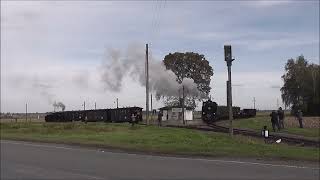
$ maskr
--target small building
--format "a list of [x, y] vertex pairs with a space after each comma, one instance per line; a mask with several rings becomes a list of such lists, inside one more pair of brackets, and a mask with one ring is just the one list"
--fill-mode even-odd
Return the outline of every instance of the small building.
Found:
[[[182, 107], [176, 106], [168, 106], [160, 108], [160, 112], [161, 110], [163, 115], [162, 117], [162, 121], [181, 121], [183, 120], [182, 111]], [[185, 107], [184, 110], [184, 119], [187, 121], [192, 121], [193, 119], [193, 109], [190, 107]]]

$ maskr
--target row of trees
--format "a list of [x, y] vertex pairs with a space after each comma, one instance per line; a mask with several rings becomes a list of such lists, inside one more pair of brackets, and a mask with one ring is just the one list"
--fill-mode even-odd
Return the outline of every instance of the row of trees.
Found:
[[294, 59], [289, 59], [285, 66], [285, 73], [282, 77], [284, 84], [281, 89], [282, 99], [286, 106], [290, 106], [294, 114], [299, 108], [303, 111], [305, 115], [320, 115], [320, 98], [319, 94], [320, 86], [320, 78], [319, 74], [320, 70], [320, 66], [312, 63], [310, 65], [303, 55], [302, 55]]

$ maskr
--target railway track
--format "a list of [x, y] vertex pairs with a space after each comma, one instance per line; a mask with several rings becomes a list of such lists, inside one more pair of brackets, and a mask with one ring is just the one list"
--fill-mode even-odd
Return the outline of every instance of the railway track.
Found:
[[[277, 140], [281, 139], [281, 142], [291, 145], [305, 146], [310, 147], [318, 147], [320, 146], [320, 142], [318, 141], [300, 138], [287, 136], [281, 135], [269, 134], [269, 138], [267, 138], [267, 142], [269, 143], [273, 143]], [[192, 129], [203, 131], [212, 131], [217, 132], [228, 133], [229, 132], [229, 128], [221, 126], [215, 124], [211, 124], [207, 126], [183, 126], [167, 125], [170, 127], [174, 127]], [[251, 130], [238, 129], [234, 128], [233, 130], [234, 134], [238, 134], [248, 136], [259, 138], [263, 138], [259, 132]]]

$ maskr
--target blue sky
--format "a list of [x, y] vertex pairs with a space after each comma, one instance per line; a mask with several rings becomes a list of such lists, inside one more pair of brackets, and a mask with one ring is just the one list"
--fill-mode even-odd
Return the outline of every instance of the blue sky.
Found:
[[[55, 2], [41, 1], [1, 1], [1, 108], [3, 112], [24, 112], [24, 102], [28, 102], [31, 111], [45, 112], [53, 109], [50, 104], [52, 100], [63, 101], [69, 110], [80, 109], [84, 99], [89, 109], [96, 101], [99, 108], [114, 107], [114, 98], [119, 97], [120, 105], [125, 106], [144, 106], [145, 95], [144, 88], [130, 77], [125, 77], [121, 92], [112, 92], [104, 89], [101, 79], [101, 65], [108, 60], [108, 49], [116, 49], [124, 51], [134, 44], [141, 48], [142, 54], [144, 50], [144, 44], [149, 43], [151, 53], [155, 60], [161, 61], [167, 53], [178, 51], [182, 52], [189, 51], [197, 52], [205, 55], [215, 71], [211, 81], [212, 97], [220, 104], [226, 104], [225, 82], [227, 78], [226, 65], [223, 58], [223, 44], [231, 44], [233, 49], [233, 55], [236, 59], [233, 64], [233, 90], [234, 100], [233, 104], [246, 108], [251, 108], [253, 96], [257, 101], [257, 109], [275, 109], [277, 99], [281, 100], [279, 88], [282, 84], [281, 76], [284, 72], [284, 66], [288, 58], [294, 58], [302, 54], [311, 62], [319, 64], [319, 1], [256, 1], [131, 1], [123, 1], [119, 2], [109, 1], [59, 1]], [[162, 102], [156, 102], [154, 108], [162, 107]]]

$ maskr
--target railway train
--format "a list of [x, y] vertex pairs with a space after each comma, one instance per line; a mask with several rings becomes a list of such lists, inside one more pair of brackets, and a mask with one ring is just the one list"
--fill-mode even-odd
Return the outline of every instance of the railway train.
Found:
[[64, 111], [49, 113], [49, 114], [45, 116], [45, 121], [48, 122], [71, 122], [75, 121], [92, 122], [132, 122], [132, 116], [134, 115], [135, 119], [135, 123], [136, 122], [142, 121], [142, 108], [140, 107], [125, 107], [127, 108], [105, 109], [90, 110], [74, 111]]
[[[50, 113], [45, 116], [45, 122], [71, 122], [75, 121], [92, 122], [132, 122], [132, 114], [135, 118], [135, 122], [142, 121], [142, 107], [125, 107], [127, 108], [103, 109], [94, 110], [72, 111], [63, 111]], [[226, 106], [218, 106], [217, 103], [209, 100], [203, 102], [202, 109], [201, 118], [205, 123], [210, 124], [220, 120], [227, 119], [228, 117], [228, 111]], [[253, 117], [256, 116], [256, 109], [246, 109], [240, 110], [240, 107], [233, 107], [233, 117], [236, 119]]]
[[[211, 124], [217, 121], [227, 119], [228, 117], [228, 110], [226, 106], [218, 106], [216, 102], [214, 102], [209, 99], [209, 100], [203, 102], [202, 109], [201, 117], [204, 122], [208, 124]], [[246, 118], [255, 117], [256, 115], [256, 109], [246, 109], [240, 110], [240, 107], [232, 107], [233, 111], [233, 117], [236, 119]]]

